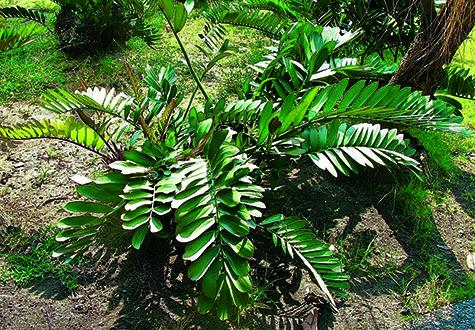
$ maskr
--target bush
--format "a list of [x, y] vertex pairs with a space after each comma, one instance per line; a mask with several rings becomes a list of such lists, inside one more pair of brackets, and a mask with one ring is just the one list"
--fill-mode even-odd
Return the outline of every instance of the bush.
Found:
[[[60, 7], [59, 11], [55, 16], [55, 26], [54, 31], [58, 38], [61, 49], [70, 54], [78, 54], [86, 52], [96, 52], [106, 50], [115, 44], [122, 44], [132, 37], [137, 36], [142, 38], [151, 46], [156, 40], [156, 31], [146, 22], [153, 10], [153, 6], [149, 6], [149, 1], [141, 0], [82, 0], [78, 1], [64, 0], [55, 1]], [[12, 18], [22, 18], [30, 20], [47, 27], [47, 14], [40, 10], [28, 9], [21, 7], [0, 8], [0, 16]]]

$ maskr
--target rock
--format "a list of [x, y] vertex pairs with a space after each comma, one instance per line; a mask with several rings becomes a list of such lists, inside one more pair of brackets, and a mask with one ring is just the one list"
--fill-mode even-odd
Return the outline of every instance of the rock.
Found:
[[16, 170], [17, 169], [22, 167], [26, 164], [22, 162], [17, 162], [13, 164], [13, 166]]
[[401, 315], [402, 315], [406, 316], [411, 314], [410, 310], [406, 308], [404, 308], [400, 311]]
[[469, 253], [467, 256], [466, 260], [467, 266], [470, 270], [475, 270], [475, 253]]

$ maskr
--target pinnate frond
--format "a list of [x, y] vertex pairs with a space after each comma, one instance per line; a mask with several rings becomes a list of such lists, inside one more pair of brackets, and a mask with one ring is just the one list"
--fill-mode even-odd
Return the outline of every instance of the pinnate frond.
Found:
[[396, 165], [405, 166], [414, 170], [418, 170], [419, 163], [411, 157], [416, 151], [410, 147], [409, 141], [405, 140], [402, 134], [398, 134], [396, 129], [381, 129], [380, 125], [360, 124], [348, 127], [346, 124], [340, 124], [336, 121], [328, 126], [324, 125], [307, 129], [304, 133], [304, 141], [301, 146], [309, 156], [312, 161], [321, 169], [327, 171], [336, 177], [340, 172], [346, 175], [353, 173], [358, 173], [358, 169], [362, 167], [369, 167], [373, 168], [375, 165], [386, 166]]
[[28, 123], [9, 126], [0, 126], [0, 138], [11, 140], [18, 140], [41, 139], [45, 138], [62, 140], [74, 143], [87, 149], [93, 151], [100, 153], [103, 148], [105, 143], [101, 136], [95, 131], [81, 122], [78, 121], [73, 118], [69, 118], [65, 120], [42, 120], [44, 121], [32, 120]]
[[318, 239], [317, 239], [308, 222], [297, 217], [286, 217], [281, 214], [269, 217], [258, 225], [267, 229], [272, 235], [274, 244], [281, 247], [285, 253], [289, 254], [293, 258], [297, 258], [301, 260], [316, 280], [319, 286], [333, 307], [335, 307], [335, 303], [330, 290], [342, 295], [345, 289], [349, 287], [349, 276], [344, 273], [343, 266], [340, 260], [336, 256], [335, 249], [330, 245]]
[[44, 94], [41, 100], [44, 108], [56, 113], [64, 113], [78, 111], [97, 111], [122, 116], [126, 120], [129, 116], [133, 103], [133, 98], [123, 93], [116, 93], [114, 89], [108, 90], [104, 88], [96, 88], [88, 88], [87, 91], [79, 91], [72, 93], [62, 89], [51, 90]]
[[271, 11], [267, 11], [255, 10], [244, 5], [223, 3], [224, 4], [216, 4], [205, 13], [206, 17], [211, 24], [227, 24], [252, 28], [263, 32], [275, 37], [281, 36], [287, 27], [291, 24], [291, 20], [281, 16]]
[[239, 150], [230, 143], [230, 132], [224, 130], [219, 132], [206, 144], [203, 158], [194, 158], [177, 164], [173, 176], [180, 178], [179, 191], [172, 203], [175, 213], [177, 241], [187, 244], [183, 258], [192, 262], [187, 275], [194, 281], [201, 281], [202, 293], [198, 301], [198, 312], [205, 313], [215, 308], [220, 319], [227, 319], [248, 304], [250, 290], [252, 285], [249, 275], [250, 270], [249, 261], [253, 254], [254, 246], [247, 236], [251, 228], [256, 227], [253, 218], [261, 215], [259, 209], [266, 206], [260, 201], [263, 189], [253, 184], [249, 176], [252, 166], [238, 155]]
[[475, 75], [470, 74], [470, 68], [460, 68], [453, 66], [449, 66], [444, 69], [444, 77], [443, 81], [439, 87], [441, 92], [445, 92], [451, 95], [465, 98], [470, 99], [475, 99]]
[[45, 14], [38, 10], [33, 9], [29, 9], [19, 6], [14, 6], [12, 7], [8, 7], [0, 8], [0, 16], [6, 18], [21, 18], [33, 21], [45, 26], [46, 22], [46, 18]]
[[127, 184], [120, 196], [123, 200], [124, 204], [124, 210], [121, 215], [122, 225], [123, 229], [134, 232], [132, 239], [132, 246], [137, 249], [140, 248], [148, 232], [155, 234], [161, 232], [165, 225], [170, 225], [171, 211], [171, 203], [177, 189], [176, 185], [177, 181], [164, 175], [157, 177], [150, 176], [154, 167], [158, 160], [153, 156], [141, 151], [132, 150], [124, 153], [125, 161], [119, 161], [111, 164], [110, 167], [115, 170], [121, 171], [122, 175], [127, 176]]
[[364, 81], [360, 81], [349, 87], [349, 80], [346, 79], [337, 84], [327, 86], [320, 91], [309, 111], [308, 117], [310, 120], [317, 119], [348, 119], [389, 125], [401, 128], [414, 127], [465, 134], [469, 133], [461, 124], [463, 118], [454, 114], [454, 107], [440, 100], [432, 100], [418, 91], [413, 91], [409, 88], [403, 88], [399, 86], [387, 85], [380, 87], [377, 82], [368, 84]]
[[122, 210], [123, 204], [119, 195], [122, 191], [126, 182], [126, 178], [118, 173], [110, 173], [100, 177], [93, 181], [83, 177], [81, 184], [77, 185], [77, 193], [88, 201], [73, 201], [66, 204], [63, 208], [72, 215], [64, 218], [58, 222], [57, 227], [62, 231], [56, 236], [56, 240], [62, 243], [60, 247], [54, 251], [53, 257], [66, 256], [73, 258], [77, 255], [84, 253], [94, 241], [95, 237], [107, 221], [113, 220]]
[[43, 28], [33, 24], [25, 24], [27, 25], [14, 26], [2, 29], [0, 27], [0, 52], [10, 49], [22, 47], [34, 41], [40, 32], [43, 31]]

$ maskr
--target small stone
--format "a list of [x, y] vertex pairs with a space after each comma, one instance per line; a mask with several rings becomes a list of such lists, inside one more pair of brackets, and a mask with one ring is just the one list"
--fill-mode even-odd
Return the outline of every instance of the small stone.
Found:
[[475, 270], [475, 253], [469, 253], [467, 256], [466, 260], [467, 266], [470, 270]]
[[400, 314], [406, 316], [411, 314], [410, 310], [406, 308], [403, 308], [400, 313], [402, 313]]
[[16, 170], [17, 169], [22, 167], [26, 164], [22, 162], [16, 162], [18, 163], [14, 163], [13, 166]]

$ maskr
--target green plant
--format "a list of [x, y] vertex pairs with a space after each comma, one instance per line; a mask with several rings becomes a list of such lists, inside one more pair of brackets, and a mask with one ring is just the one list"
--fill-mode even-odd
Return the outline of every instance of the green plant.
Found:
[[[183, 259], [189, 263], [188, 277], [202, 286], [197, 306], [199, 312], [206, 313], [214, 309], [220, 319], [228, 319], [249, 305], [255, 240], [265, 237], [293, 259], [303, 264], [320, 287], [331, 305], [336, 306], [331, 291], [342, 296], [348, 285], [348, 277], [332, 246], [318, 239], [307, 220], [292, 216], [267, 214], [264, 218], [266, 182], [277, 160], [287, 163], [285, 168], [291, 168], [293, 161], [307, 157], [320, 169], [333, 175], [358, 173], [361, 168], [378, 166], [406, 168], [416, 173], [420, 171], [418, 162], [411, 157], [415, 152], [396, 128], [420, 127], [426, 129], [465, 133], [452, 107], [440, 100], [433, 100], [409, 89], [345, 79], [325, 87], [303, 88], [275, 100], [258, 98], [230, 102], [211, 100], [202, 82], [205, 75], [222, 59], [229, 55], [228, 41], [219, 44], [206, 42], [206, 63], [199, 68], [194, 66], [181, 41], [179, 33], [185, 25], [191, 6], [167, 0], [161, 0], [156, 3], [165, 17], [183, 55], [197, 88], [188, 103], [182, 106], [183, 96], [177, 88], [175, 71], [171, 68], [147, 69], [144, 79], [148, 90], [141, 89], [128, 66], [134, 97], [101, 88], [73, 93], [60, 89], [49, 92], [42, 97], [43, 108], [62, 115], [62, 119], [29, 122], [20, 125], [0, 126], [0, 138], [17, 140], [47, 138], [69, 141], [99, 155], [110, 168], [110, 172], [95, 179], [76, 178], [78, 194], [84, 199], [67, 203], [64, 208], [71, 215], [58, 222], [61, 231], [55, 238], [64, 244], [54, 252], [56, 256], [75, 255], [86, 252], [108, 223], [113, 222], [132, 234], [131, 245], [137, 250], [150, 235], [162, 238], [174, 236], [177, 242], [185, 245]], [[205, 99], [204, 106], [192, 106], [192, 100], [199, 91]]]
[[[388, 83], [396, 72], [400, 64], [400, 53], [404, 54], [414, 38], [419, 28], [419, 20], [415, 19], [418, 14], [417, 6], [409, 6], [407, 1], [349, 1], [345, 0], [312, 2], [299, 0], [289, 2], [269, 0], [253, 0], [229, 4], [219, 3], [213, 6], [205, 13], [210, 31], [219, 30], [218, 38], [227, 34], [224, 25], [244, 26], [264, 32], [272, 38], [279, 40], [275, 47], [268, 47], [271, 51], [264, 60], [252, 66], [258, 72], [257, 77], [244, 87], [243, 93], [248, 96], [258, 96], [266, 92], [267, 96], [280, 97], [316, 86], [336, 82], [347, 77], [354, 81], [361, 79]], [[473, 99], [474, 93], [473, 79], [468, 70], [448, 65], [443, 71], [443, 79], [439, 79], [436, 90], [436, 97], [455, 106], [458, 110], [462, 110], [462, 104], [451, 96]]]
[[275, 38], [280, 38], [287, 29], [295, 22], [302, 22], [315, 23], [327, 26], [335, 26], [346, 31], [361, 31], [363, 36], [351, 53], [365, 56], [376, 52], [382, 57], [389, 53], [395, 61], [407, 50], [419, 29], [419, 21], [417, 17], [419, 13], [419, 7], [411, 4], [409, 0], [399, 1], [386, 1], [378, 0], [364, 1], [360, 0], [356, 1], [341, 0], [333, 1], [318, 1], [296, 0], [290, 1], [268, 0], [248, 0], [250, 1], [217, 2], [207, 12], [207, 18], [213, 24], [229, 24], [253, 28], [262, 31]]
[[[74, 54], [108, 49], [114, 43], [122, 43], [135, 36], [143, 38], [149, 45], [153, 45], [157, 40], [156, 31], [147, 21], [155, 7], [150, 0], [82, 0], [78, 1], [62, 0], [56, 0], [55, 3], [59, 5], [59, 12], [55, 14], [55, 24], [54, 31], [58, 38], [61, 49], [67, 53]], [[17, 6], [13, 7], [0, 8], [0, 16], [8, 18], [23, 18], [42, 25], [52, 32], [47, 23], [48, 15], [37, 9], [29, 9]]]
[[0, 52], [15, 48], [19, 48], [24, 46], [34, 41], [43, 29], [33, 24], [27, 24], [25, 25], [13, 26], [5, 28], [0, 28]]
[[43, 167], [44, 168], [41, 168], [37, 178], [40, 185], [44, 183], [48, 178], [50, 173], [49, 173], [48, 169]]

